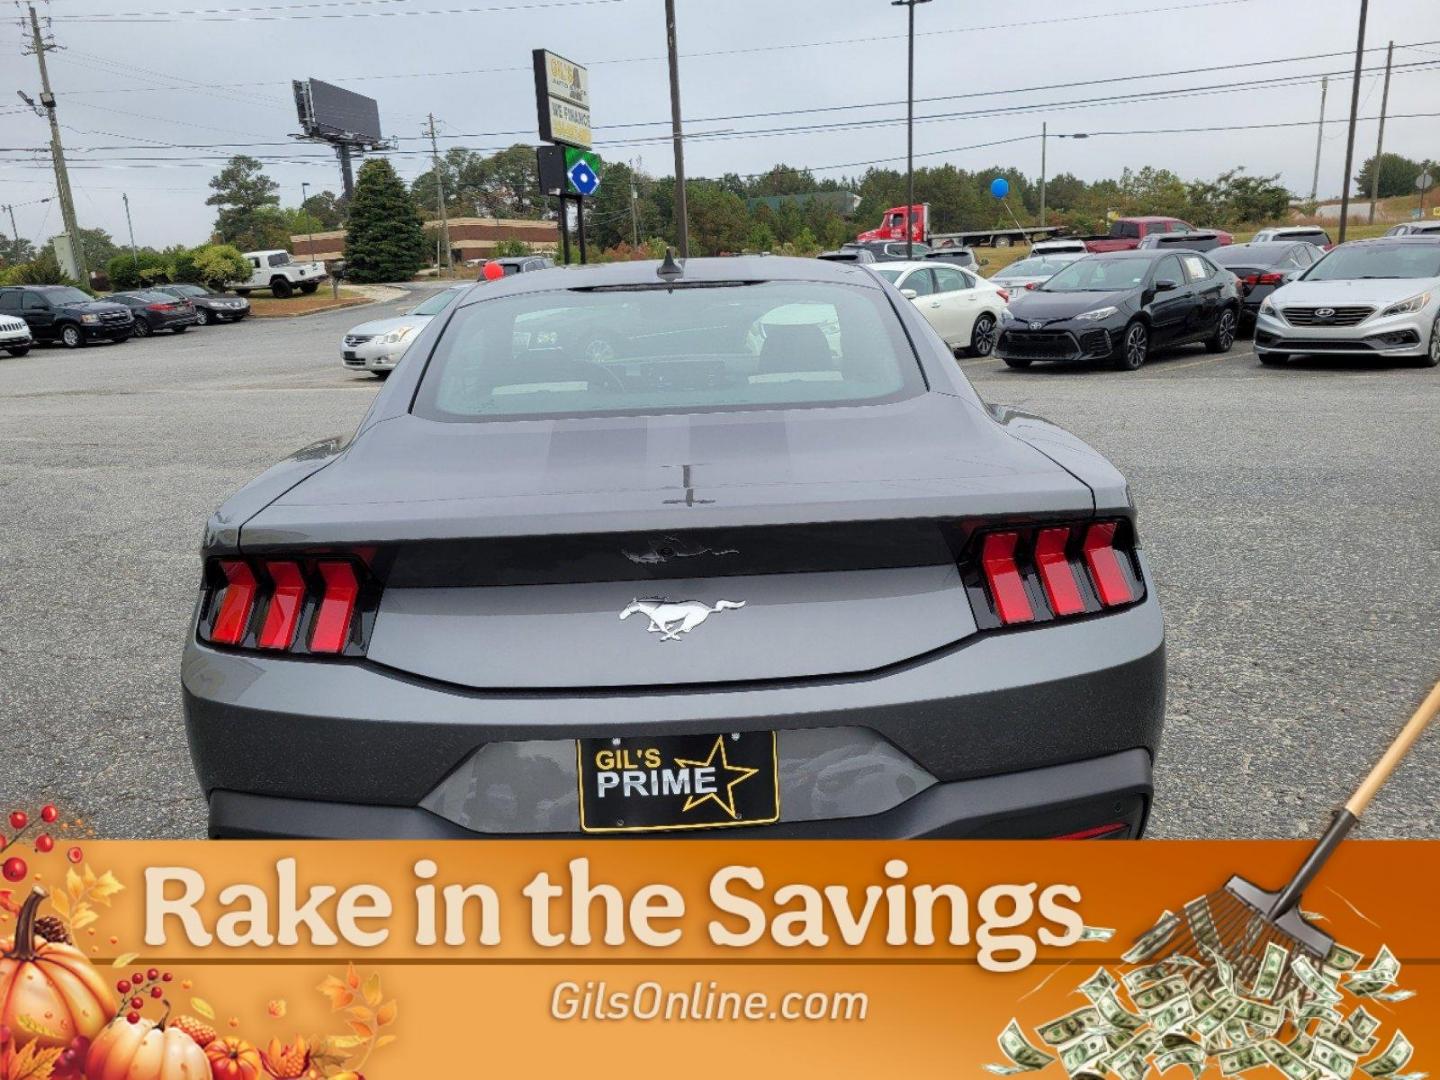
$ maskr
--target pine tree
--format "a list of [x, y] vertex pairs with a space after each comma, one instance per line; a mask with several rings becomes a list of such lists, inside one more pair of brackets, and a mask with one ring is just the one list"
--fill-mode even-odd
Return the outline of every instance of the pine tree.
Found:
[[347, 277], [357, 282], [366, 283], [409, 280], [427, 261], [427, 248], [422, 221], [404, 184], [386, 158], [368, 160], [361, 167], [349, 208], [346, 252]]

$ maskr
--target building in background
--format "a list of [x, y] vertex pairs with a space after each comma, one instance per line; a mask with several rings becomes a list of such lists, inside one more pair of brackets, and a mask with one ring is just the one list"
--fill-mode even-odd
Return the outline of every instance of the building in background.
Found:
[[[559, 247], [559, 228], [555, 221], [474, 217], [450, 218], [449, 229], [453, 259], [457, 264], [474, 259], [491, 258], [499, 241], [520, 240], [536, 253], [554, 253]], [[342, 229], [290, 236], [291, 251], [295, 258], [330, 262], [344, 257], [346, 232]], [[440, 221], [425, 221], [425, 229], [439, 231]]]

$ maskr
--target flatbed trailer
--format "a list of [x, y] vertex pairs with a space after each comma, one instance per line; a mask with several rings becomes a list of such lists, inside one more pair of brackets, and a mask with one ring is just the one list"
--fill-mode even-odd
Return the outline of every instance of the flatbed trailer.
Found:
[[1032, 243], [1037, 240], [1049, 239], [1065, 231], [1062, 227], [1055, 226], [985, 229], [946, 233], [931, 233], [929, 240], [933, 248], [941, 248], [955, 246], [986, 246], [1003, 248], [1022, 243]]

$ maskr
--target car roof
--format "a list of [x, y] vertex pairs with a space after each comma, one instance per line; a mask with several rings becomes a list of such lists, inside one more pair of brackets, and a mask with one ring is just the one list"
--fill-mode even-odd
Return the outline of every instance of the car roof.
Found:
[[1167, 216], [1148, 215], [1150, 216], [1129, 216], [1117, 219], [1119, 220], [1150, 223], [1151, 222], [1174, 221], [1181, 219]]
[[[878, 284], [860, 264], [781, 256], [694, 257], [683, 262], [683, 272], [676, 284], [779, 281], [807, 281], [879, 288]], [[658, 259], [551, 268], [497, 279], [478, 291], [473, 302], [481, 302], [505, 295], [566, 289], [620, 288], [642, 286], [662, 286], [666, 282], [656, 274], [662, 264]]]
[[1151, 248], [1145, 249], [1139, 248], [1116, 251], [1092, 253], [1089, 258], [1112, 260], [1119, 259], [1135, 259], [1154, 260], [1175, 254], [1175, 246], [1167, 248]]
[[1361, 245], [1370, 246], [1400, 245], [1399, 246], [1431, 245], [1440, 244], [1440, 229], [1433, 235], [1425, 235], [1385, 236], [1352, 240], [1341, 246]]

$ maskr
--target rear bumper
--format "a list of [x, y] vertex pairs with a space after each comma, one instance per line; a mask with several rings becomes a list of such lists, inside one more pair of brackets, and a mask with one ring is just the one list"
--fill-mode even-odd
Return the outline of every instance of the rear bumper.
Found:
[[[1137, 838], [1143, 833], [1153, 792], [1151, 754], [1140, 748], [1105, 757], [1028, 771], [934, 785], [888, 812], [864, 817], [797, 822], [716, 831], [710, 834], [732, 839], [1005, 839], [1054, 837], [1110, 825], [1120, 826], [1103, 834], [1106, 839]], [[423, 808], [330, 803], [217, 791], [209, 796], [211, 838], [396, 839], [471, 839], [498, 834], [477, 834]], [[546, 839], [595, 838], [580, 832], [538, 834]], [[641, 833], [623, 838], [663, 837], [667, 834]]]
[[[1088, 777], [1095, 762], [1137, 751], [1146, 763], [1143, 779], [1076, 781], [1098, 800], [1081, 799], [1088, 814], [1122, 797], [1139, 799], [1121, 815], [1138, 832], [1148, 806], [1149, 764], [1159, 746], [1165, 695], [1164, 633], [1153, 588], [1142, 603], [1123, 611], [1030, 629], [981, 634], [934, 654], [870, 674], [833, 678], [645, 690], [478, 692], [403, 674], [366, 661], [338, 662], [219, 651], [190, 640], [181, 667], [187, 733], [200, 784], [211, 799], [212, 829], [223, 835], [285, 834], [394, 835], [393, 829], [446, 829], [446, 835], [475, 835], [418, 807], [481, 746], [508, 741], [852, 727], [872, 731], [933, 777], [936, 784], [886, 813], [837, 821], [783, 822], [754, 831], [769, 835], [908, 835], [1053, 835], [1105, 823], [1068, 814], [1044, 821], [1055, 809], [1044, 770], [1060, 767]], [[310, 819], [334, 823], [300, 829]]]

